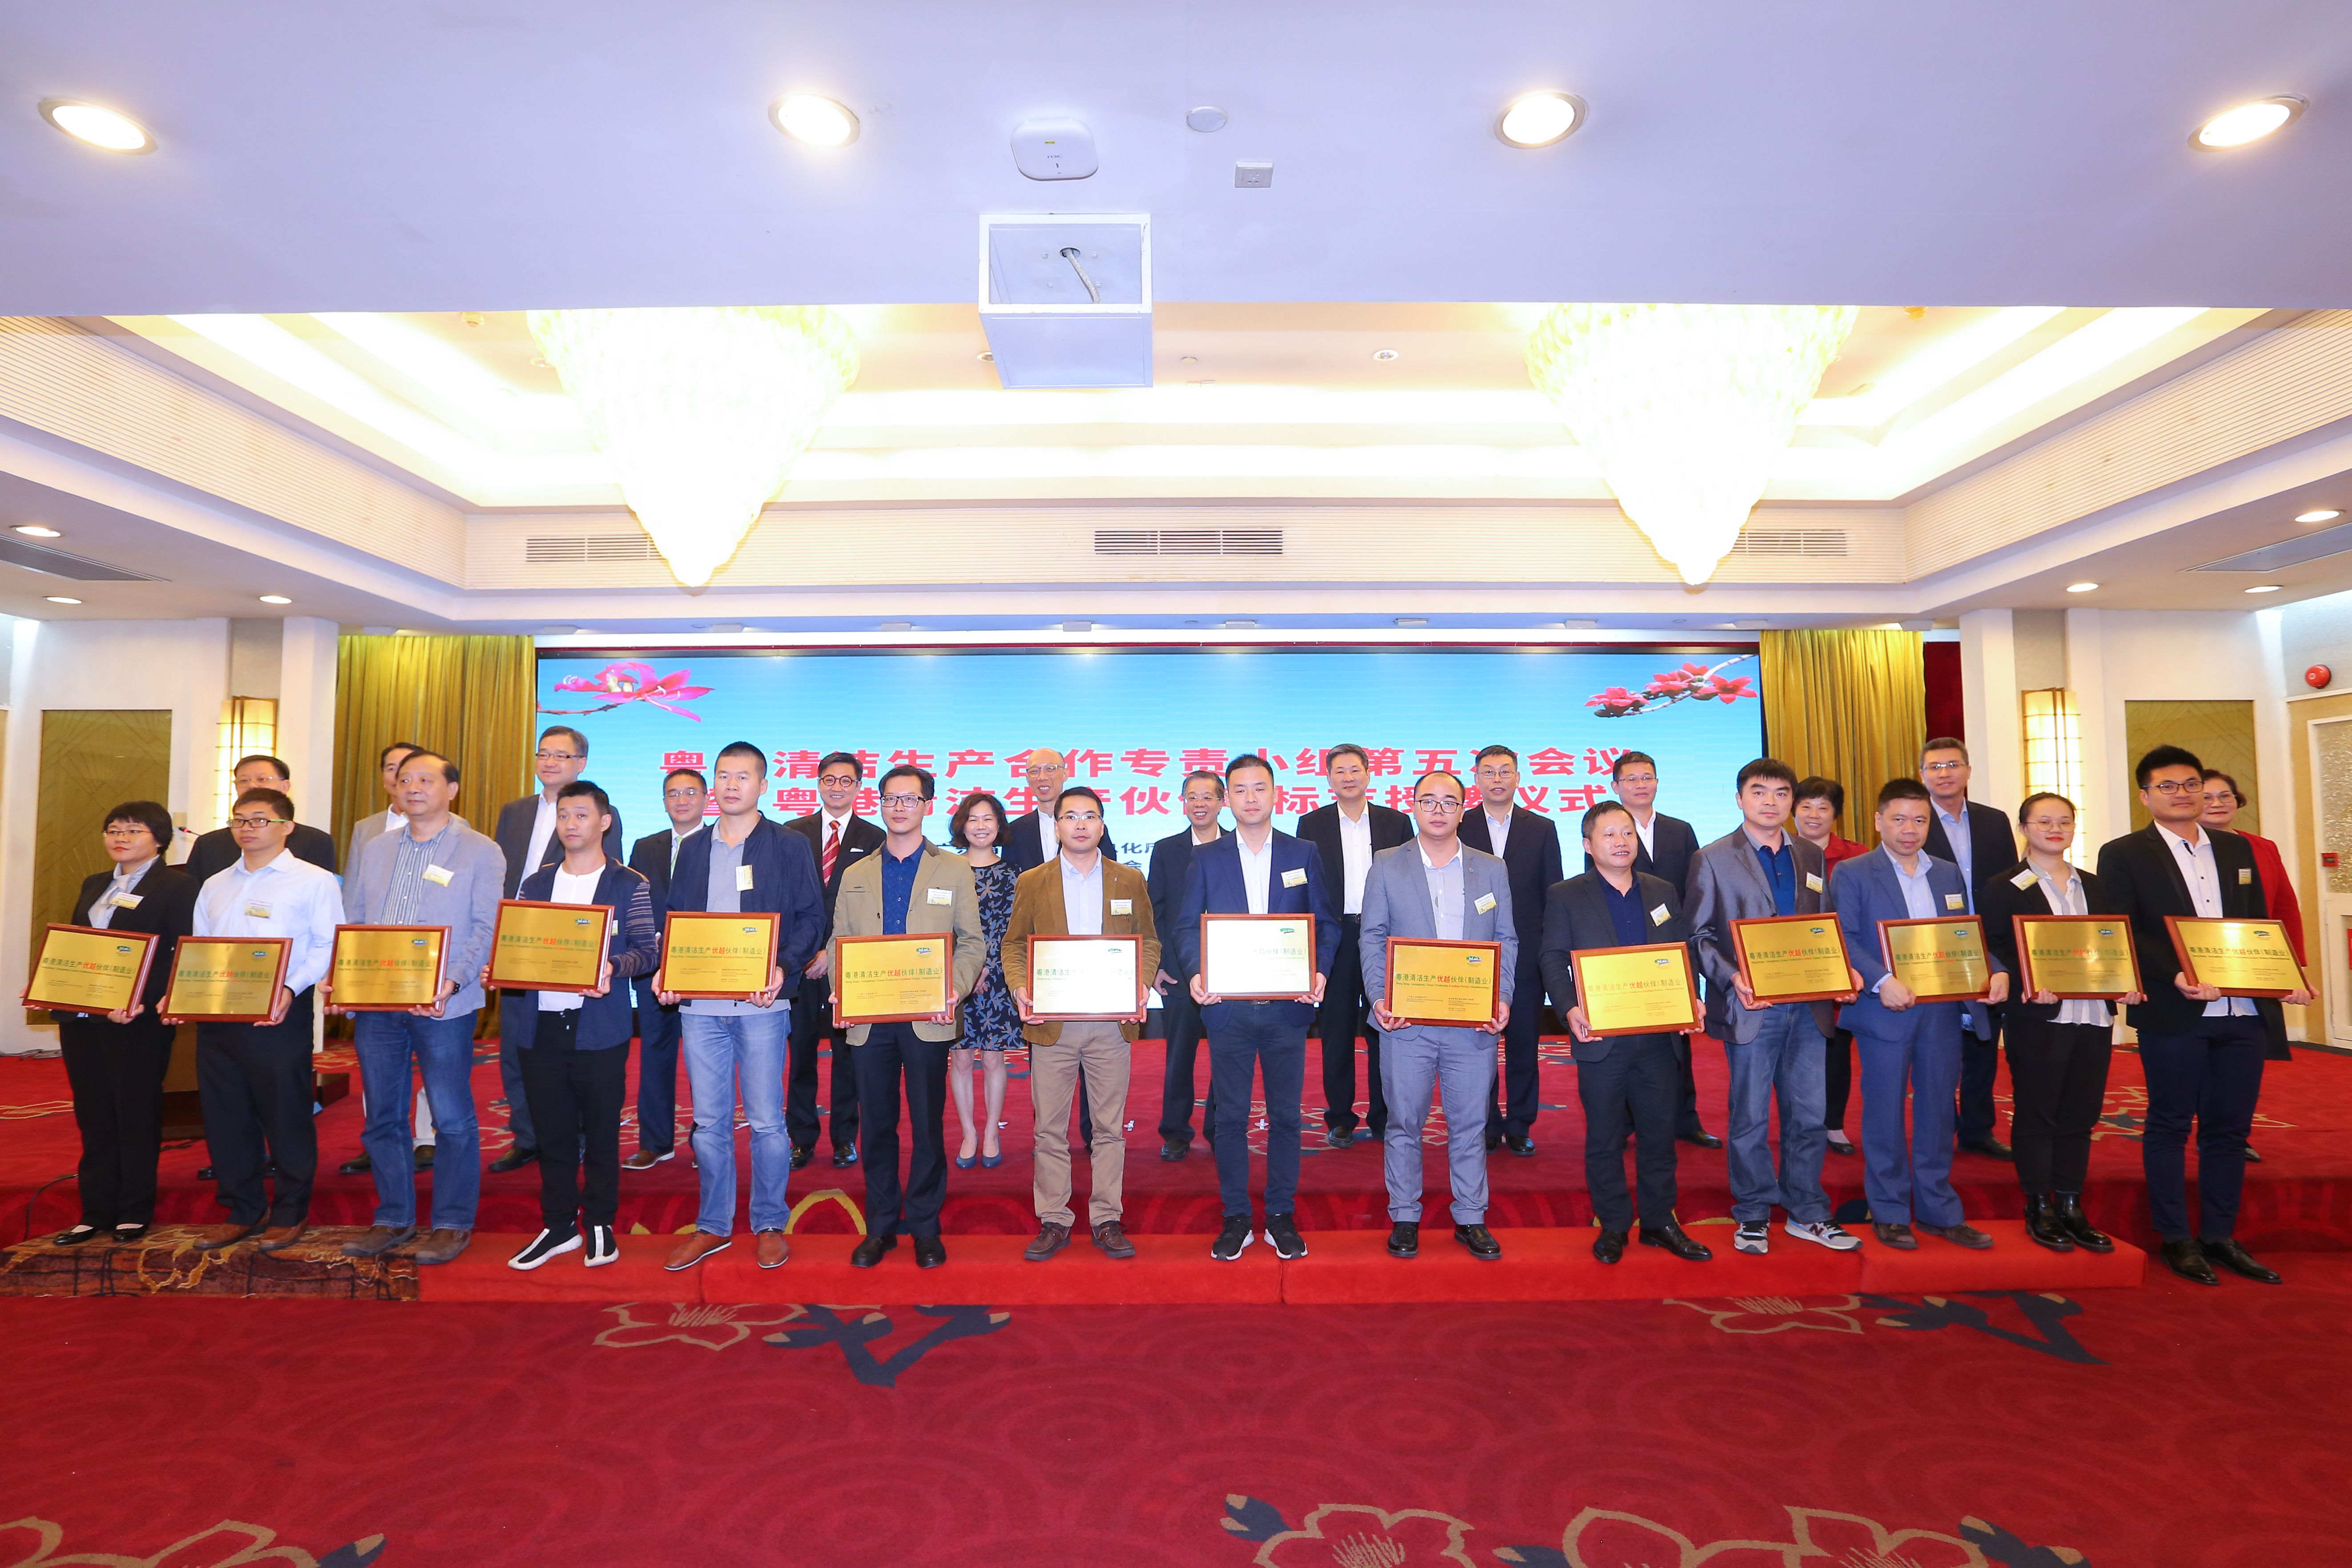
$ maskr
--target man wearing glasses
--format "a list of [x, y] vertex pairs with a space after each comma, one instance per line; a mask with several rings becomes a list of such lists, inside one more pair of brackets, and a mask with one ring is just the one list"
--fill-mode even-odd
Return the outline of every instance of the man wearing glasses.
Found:
[[[238, 860], [239, 853], [231, 829], [224, 826], [196, 837], [182, 870], [199, 883]], [[268, 789], [286, 795], [290, 787], [289, 772], [284, 761], [264, 753], [241, 757], [233, 767], [232, 779], [237, 794], [255, 789]], [[340, 869], [331, 835], [318, 828], [296, 823], [287, 844], [289, 853], [332, 874]]]
[[[786, 1127], [792, 1142], [791, 1168], [802, 1169], [813, 1159], [817, 1131], [818, 1041], [830, 1035], [832, 1066], [827, 1121], [834, 1168], [846, 1168], [858, 1158], [859, 1102], [849, 1046], [824, 1009], [813, 1007], [795, 1012], [792, 1027], [786, 1102]], [[783, 827], [804, 837], [816, 858], [826, 923], [824, 934], [828, 941], [839, 889], [850, 867], [882, 845], [885, 831], [854, 811], [865, 765], [854, 752], [834, 752], [819, 761], [817, 784], [821, 810], [784, 822]], [[806, 980], [820, 983], [829, 974], [830, 949], [821, 943], [808, 963]]]
[[[1220, 821], [1225, 796], [1223, 776], [1205, 768], [1188, 773], [1181, 782], [1180, 800], [1186, 828], [1154, 843], [1149, 860], [1149, 884], [1154, 927], [1161, 937], [1161, 961], [1153, 984], [1160, 998], [1166, 1050], [1160, 1127], [1162, 1162], [1185, 1159], [1191, 1146], [1197, 1055], [1203, 1033], [1200, 1012], [1189, 991], [1190, 975], [1181, 973], [1172, 931], [1193, 853], [1222, 837]], [[1213, 1145], [1216, 1135], [1212, 1106], [1202, 1107], [1202, 1134]]]
[[[1633, 821], [1638, 849], [1631, 868], [1634, 874], [1656, 877], [1671, 885], [1679, 900], [1688, 889], [1690, 868], [1701, 847], [1692, 825], [1657, 811], [1654, 805], [1659, 787], [1657, 765], [1651, 754], [1631, 750], [1617, 757], [1612, 766], [1612, 789]], [[1689, 1037], [1676, 1034], [1673, 1042], [1678, 1063], [1680, 1097], [1675, 1120], [1675, 1138], [1705, 1148], [1722, 1148], [1723, 1141], [1706, 1131], [1698, 1112]], [[1592, 853], [1585, 854], [1585, 870], [1589, 875], [1599, 870]]]
[[1332, 871], [1341, 897], [1341, 945], [1318, 1016], [1327, 1144], [1338, 1150], [1351, 1146], [1358, 1121], [1354, 1109], [1357, 1043], [1360, 1033], [1365, 1037], [1370, 1133], [1376, 1141], [1384, 1135], [1388, 1115], [1382, 1085], [1380, 1030], [1366, 1026], [1367, 991], [1356, 958], [1366, 881], [1375, 855], [1405, 843], [1412, 835], [1412, 822], [1402, 812], [1370, 803], [1369, 762], [1361, 746], [1343, 742], [1326, 752], [1323, 764], [1334, 802], [1301, 815], [1297, 837], [1315, 844], [1326, 868]]
[[[555, 836], [556, 802], [563, 786], [577, 780], [584, 770], [589, 750], [587, 739], [579, 731], [562, 725], [549, 727], [540, 737], [533, 769], [541, 785], [539, 793], [507, 803], [499, 811], [493, 838], [505, 858], [504, 899], [516, 899], [521, 879], [562, 859], [562, 845]], [[528, 1106], [518, 1043], [530, 1037], [536, 1017], [535, 994], [512, 990], [500, 993], [499, 1054], [501, 1084], [508, 1105], [511, 1148], [488, 1166], [492, 1173], [510, 1172], [537, 1159], [538, 1143]], [[616, 809], [604, 840], [604, 853], [619, 860], [624, 851], [621, 817]]]
[[[650, 973], [633, 981], [640, 1054], [637, 1101], [637, 1151], [621, 1163], [624, 1170], [643, 1171], [671, 1158], [674, 1152], [677, 1080], [680, 1028], [678, 1007], [663, 1005], [654, 997]], [[671, 826], [637, 841], [631, 848], [629, 866], [648, 880], [653, 922], [657, 934], [664, 921], [670, 877], [683, 842], [704, 827], [709, 790], [706, 777], [695, 768], [673, 768], [664, 778], [663, 802]]]
[[[1967, 892], [1969, 912], [1975, 912], [1982, 900], [1982, 890], [1996, 876], [2017, 864], [2019, 854], [2008, 816], [1998, 809], [1969, 801], [1967, 792], [1971, 772], [1966, 745], [1955, 737], [1930, 739], [1921, 752], [1920, 776], [1929, 794], [1931, 809], [1926, 851], [1958, 866]], [[1961, 1076], [1958, 1093], [1956, 1131], [1958, 1148], [1996, 1159], [2013, 1159], [2011, 1146], [1998, 1139], [1994, 1090], [1999, 1061], [1997, 1014], [1989, 1005], [1972, 1004], [1963, 1007]]]
[[1475, 758], [1475, 784], [1480, 799], [1467, 809], [1459, 834], [1465, 846], [1497, 856], [1507, 868], [1519, 947], [1531, 960], [1518, 966], [1504, 1041], [1502, 1096], [1490, 1112], [1486, 1137], [1488, 1151], [1506, 1145], [1515, 1156], [1530, 1157], [1537, 1152], [1530, 1128], [1539, 1110], [1538, 1032], [1544, 994], [1539, 967], [1532, 959], [1541, 949], [1545, 900], [1549, 887], [1563, 879], [1562, 853], [1554, 822], [1517, 804], [1519, 772], [1517, 752], [1495, 743], [1481, 749]]

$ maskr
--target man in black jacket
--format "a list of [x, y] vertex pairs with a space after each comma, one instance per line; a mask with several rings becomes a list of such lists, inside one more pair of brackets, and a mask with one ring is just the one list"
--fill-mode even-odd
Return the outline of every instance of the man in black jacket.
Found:
[[[640, 1055], [637, 1108], [637, 1150], [621, 1163], [624, 1170], [646, 1170], [674, 1154], [677, 1076], [680, 1033], [679, 1008], [662, 1005], [651, 991], [648, 973], [632, 980]], [[709, 785], [702, 773], [682, 766], [667, 773], [663, 787], [664, 805], [671, 827], [640, 839], [632, 847], [628, 867], [646, 879], [657, 942], [665, 917], [669, 878], [683, 842], [703, 828]]]
[[[1997, 875], [2016, 864], [2020, 853], [2008, 816], [1995, 808], [1969, 801], [1967, 793], [1971, 771], [1966, 745], [1955, 737], [1929, 739], [1921, 752], [1920, 778], [1930, 793], [1930, 826], [1924, 850], [1958, 866], [1967, 888], [1970, 913], [1978, 909], [1981, 891]], [[1994, 1009], [1982, 1004], [1970, 1004], [1963, 1008], [1962, 1071], [1958, 1089], [1956, 1127], [1958, 1148], [1998, 1159], [2013, 1159], [2011, 1147], [1999, 1139], [1994, 1094], [1999, 1061], [1998, 1021]]]
[[1366, 1044], [1369, 1131], [1375, 1141], [1384, 1137], [1388, 1112], [1382, 1089], [1380, 1032], [1365, 1016], [1368, 1005], [1358, 950], [1365, 885], [1373, 855], [1406, 842], [1414, 834], [1412, 821], [1404, 813], [1370, 803], [1369, 761], [1361, 746], [1342, 742], [1325, 753], [1324, 766], [1334, 801], [1300, 816], [1296, 836], [1316, 846], [1339, 895], [1341, 939], [1336, 967], [1328, 978], [1315, 1026], [1320, 1045], [1327, 1143], [1337, 1150], [1349, 1147], [1355, 1137], [1356, 1047], [1360, 1032]]
[[[2135, 776], [2152, 826], [2105, 843], [2096, 859], [2102, 910], [2131, 921], [2144, 1001], [2126, 1010], [2136, 1030], [2147, 1097], [2142, 1157], [2152, 1219], [2166, 1266], [2179, 1276], [2205, 1285], [2218, 1284], [2214, 1262], [2257, 1282], [2276, 1283], [2282, 1279], [2233, 1239], [2249, 1135], [2266, 1060], [2289, 1058], [2280, 999], [2224, 996], [2215, 986], [2192, 984], [2178, 959], [2166, 916], [2262, 921], [2268, 913], [2251, 849], [2237, 834], [2206, 832], [2201, 826], [2203, 775], [2200, 759], [2179, 746], [2158, 746], [2138, 760]], [[2200, 1215], [2191, 1222], [2185, 1190], [2185, 1148], [2192, 1119], [2198, 1130]], [[2312, 1000], [2308, 987], [2299, 987], [2283, 999], [2299, 1006]]]
[[[1486, 746], [1476, 754], [1475, 783], [1481, 799], [1465, 815], [1459, 837], [1465, 845], [1500, 856], [1506, 865], [1521, 952], [1540, 952], [1546, 893], [1563, 878], [1561, 852], [1555, 823], [1516, 804], [1518, 776], [1517, 753], [1497, 744]], [[1490, 1111], [1486, 1138], [1488, 1151], [1507, 1144], [1513, 1153], [1527, 1158], [1537, 1152], [1529, 1131], [1538, 1110], [1538, 1036], [1545, 991], [1539, 963], [1519, 963], [1504, 1039], [1504, 1066], [1497, 1103]]]
[[[214, 875], [242, 858], [229, 828], [224, 826], [196, 837], [182, 870], [199, 885]], [[291, 795], [289, 772], [283, 760], [266, 754], [253, 754], [239, 759], [232, 771], [236, 795], [251, 789], [268, 789]], [[295, 857], [333, 874], [339, 871], [337, 850], [331, 833], [298, 822], [286, 846]]]
[[[1163, 1142], [1160, 1158], [1171, 1162], [1183, 1160], [1191, 1147], [1197, 1056], [1204, 1034], [1200, 1009], [1190, 994], [1191, 974], [1183, 970], [1171, 932], [1177, 916], [1195, 847], [1215, 843], [1223, 835], [1219, 820], [1225, 796], [1223, 777], [1204, 768], [1186, 774], [1181, 785], [1181, 805], [1188, 820], [1186, 829], [1154, 843], [1150, 858], [1147, 882], [1157, 932], [1162, 933], [1160, 966], [1153, 983], [1160, 996], [1165, 1048], [1162, 1101], [1159, 1128]], [[1202, 1103], [1202, 1138], [1214, 1143], [1213, 1102]]]
[[[818, 1041], [829, 1036], [832, 1063], [827, 1110], [832, 1165], [838, 1168], [853, 1165], [857, 1158], [859, 1119], [856, 1079], [845, 1032], [835, 1029], [828, 1006], [796, 1007], [792, 1014], [785, 1120], [792, 1144], [791, 1169], [802, 1169], [812, 1161], [817, 1134]], [[824, 927], [806, 971], [807, 978], [823, 980], [828, 973], [833, 914], [843, 874], [854, 861], [876, 851], [886, 837], [880, 826], [853, 812], [863, 777], [863, 762], [854, 753], [835, 751], [820, 760], [817, 784], [822, 809], [782, 824], [806, 839], [815, 858], [824, 896]], [[823, 994], [830, 988], [818, 985], [811, 994]]]

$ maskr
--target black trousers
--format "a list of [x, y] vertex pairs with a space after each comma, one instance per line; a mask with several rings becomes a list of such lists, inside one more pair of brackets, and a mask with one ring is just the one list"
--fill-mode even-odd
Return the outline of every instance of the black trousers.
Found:
[[1696, 1137], [1705, 1131], [1698, 1110], [1691, 1043], [1693, 1037], [1676, 1035], [1670, 1037], [1674, 1040], [1678, 1076], [1678, 1089], [1675, 1125], [1675, 1135], [1679, 1137]]
[[[1194, 1081], [1199, 1052], [1205, 1035], [1198, 1005], [1192, 998], [1187, 981], [1181, 979], [1163, 993], [1161, 1015], [1165, 1038], [1165, 1064], [1159, 1131], [1163, 1141], [1180, 1142], [1189, 1147], [1192, 1138], [1192, 1117], [1195, 1104]], [[1214, 1143], [1213, 1100], [1201, 1105], [1202, 1137]]]
[[[579, 1010], [539, 1013], [531, 1045], [519, 1053], [532, 1120], [541, 1135], [540, 1170], [543, 1226], [560, 1234], [581, 1225], [611, 1226], [615, 1223], [620, 1172], [619, 1131], [626, 1081], [627, 1044], [585, 1051], [576, 1047]], [[578, 1163], [560, 1153], [580, 1150]], [[585, 1166], [584, 1195], [579, 1176]]]
[[1341, 943], [1316, 1021], [1316, 1032], [1320, 1042], [1326, 1127], [1352, 1133], [1360, 1120], [1352, 1108], [1356, 1090], [1356, 1044], [1360, 1032], [1367, 1046], [1368, 1115], [1363, 1120], [1376, 1138], [1384, 1134], [1388, 1119], [1381, 1070], [1381, 1036], [1370, 1022], [1360, 965], [1360, 916], [1341, 917]]
[[83, 1150], [78, 1170], [81, 1223], [107, 1230], [123, 1225], [151, 1225], [154, 1216], [162, 1128], [162, 1087], [168, 1068], [173, 1035], [150, 1009], [127, 1025], [117, 1025], [102, 1016], [68, 1016], [59, 1018], [60, 1045]]
[[[1515, 984], [1509, 1018], [1503, 1034], [1503, 1069], [1498, 1078], [1498, 1103], [1490, 1110], [1486, 1131], [1487, 1139], [1528, 1135], [1538, 1112], [1538, 1033], [1544, 992], [1539, 975]], [[1534, 973], [1532, 965], [1524, 967], [1523, 973]], [[1534, 945], [1522, 941], [1522, 952]]]
[[1825, 1128], [1843, 1132], [1845, 1110], [1850, 1099], [1853, 1062], [1853, 1037], [1850, 1030], [1839, 1027], [1826, 1039], [1824, 1054], [1825, 1106]]
[[[2231, 1237], [2242, 1195], [2246, 1147], [2265, 1068], [2266, 1033], [2259, 1016], [2200, 1017], [2195, 1032], [2182, 1036], [2139, 1032], [2139, 1051], [2147, 1095], [2141, 1151], [2153, 1226], [2164, 1240], [2223, 1240]], [[2186, 1147], [2193, 1125], [2198, 1143], [2199, 1214], [2192, 1228], [2186, 1195]]]
[[[1963, 1025], [1961, 1076], [1958, 1092], [1955, 1134], [1959, 1143], [1978, 1142], [1992, 1138], [1998, 1130], [1994, 1094], [2000, 1059], [2000, 1030], [1996, 1023], [1991, 1039], [1982, 1039]], [[1971, 1005], [1966, 1018], [1972, 1023], [1981, 1010], [1981, 1005]]]
[[[937, 1237], [948, 1169], [943, 1135], [948, 1058], [954, 1042], [922, 1040], [910, 1024], [872, 1025], [866, 1042], [852, 1050], [864, 1116], [859, 1148], [866, 1181], [867, 1229], [870, 1236]], [[899, 1113], [902, 1079], [913, 1150], [903, 1188], [899, 1173]]]
[[857, 1144], [859, 1133], [859, 1103], [858, 1080], [845, 1031], [835, 1031], [827, 1002], [829, 981], [803, 981], [809, 994], [794, 998], [791, 1006], [786, 1091], [786, 1129], [795, 1148], [813, 1148], [817, 1138], [818, 1044], [821, 1037], [831, 1037], [832, 1047], [827, 1121], [830, 1144], [838, 1150]]
[[[284, 1020], [275, 1026], [257, 1024], [203, 1024], [198, 1028], [197, 1073], [205, 1135], [221, 1201], [234, 1225], [284, 1226], [305, 1223], [317, 1164], [312, 1048], [313, 989], [296, 995]], [[277, 1169], [273, 1188], [265, 1192], [263, 1167], [274, 1160]]]
[[1578, 1090], [1586, 1118], [1584, 1157], [1589, 1195], [1602, 1229], [1622, 1233], [1629, 1230], [1636, 1209], [1626, 1183], [1623, 1149], [1629, 1131], [1634, 1140], [1640, 1220], [1645, 1230], [1657, 1230], [1674, 1223], [1677, 1192], [1674, 1126], [1679, 1087], [1675, 1042], [1688, 1037], [1647, 1035], [1613, 1037], [1607, 1056], [1598, 1060], [1576, 1062]]
[[2112, 1026], [2065, 1025], [2035, 1017], [2012, 1016], [2007, 1021], [2007, 1051], [2012, 1083], [2011, 1138], [2020, 1184], [2027, 1194], [2082, 1193], [2085, 1182], [2093, 1133], [2101, 1113], [2112, 1052]]

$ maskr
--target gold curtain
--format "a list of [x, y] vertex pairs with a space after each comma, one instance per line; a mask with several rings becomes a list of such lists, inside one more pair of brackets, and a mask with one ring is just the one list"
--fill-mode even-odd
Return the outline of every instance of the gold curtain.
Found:
[[481, 832], [492, 831], [499, 806], [530, 791], [536, 730], [535, 644], [528, 636], [343, 636], [339, 641], [333, 828], [339, 847], [347, 843], [352, 823], [385, 806], [376, 765], [382, 748], [397, 741], [413, 741], [448, 756], [462, 772], [457, 813]]
[[1838, 780], [1846, 791], [1846, 808], [1838, 828], [1843, 836], [1868, 845], [1875, 842], [1872, 823], [1877, 791], [1891, 777], [1915, 775], [1925, 731], [1925, 683], [1920, 634], [1906, 631], [1813, 629], [1760, 633], [1759, 651], [1769, 748], [1803, 777], [1818, 774]]

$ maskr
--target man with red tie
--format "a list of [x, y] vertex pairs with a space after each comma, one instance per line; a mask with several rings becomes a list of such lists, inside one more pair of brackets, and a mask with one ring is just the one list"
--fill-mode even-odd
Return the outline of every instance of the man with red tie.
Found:
[[[856, 1082], [845, 1036], [833, 1030], [829, 1010], [820, 1005], [794, 1007], [791, 1016], [786, 1121], [792, 1146], [791, 1169], [802, 1169], [813, 1159], [817, 1132], [817, 1055], [819, 1036], [831, 1035], [833, 1058], [828, 1119], [833, 1166], [845, 1168], [857, 1161], [859, 1116]], [[879, 825], [853, 814], [863, 774], [863, 762], [852, 752], [834, 752], [820, 761], [817, 785], [822, 809], [782, 824], [788, 829], [804, 836], [814, 851], [824, 898], [825, 929], [806, 973], [813, 981], [827, 976], [834, 911], [844, 871], [855, 860], [876, 851], [886, 837]]]

